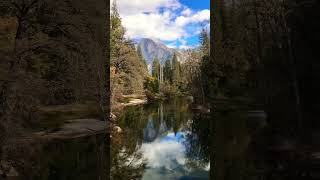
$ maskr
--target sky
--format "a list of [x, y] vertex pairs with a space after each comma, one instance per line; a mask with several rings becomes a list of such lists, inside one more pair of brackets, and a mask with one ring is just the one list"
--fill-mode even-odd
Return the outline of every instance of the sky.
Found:
[[[171, 48], [184, 49], [192, 48], [198, 46], [199, 42], [199, 38], [198, 38], [202, 25], [209, 29], [210, 13], [210, 0], [116, 0], [118, 10], [122, 20], [122, 25], [126, 28], [126, 37], [136, 40], [143, 38], [150, 38], [156, 41], [162, 42]], [[112, 5], [114, 0], [110, 0]]]

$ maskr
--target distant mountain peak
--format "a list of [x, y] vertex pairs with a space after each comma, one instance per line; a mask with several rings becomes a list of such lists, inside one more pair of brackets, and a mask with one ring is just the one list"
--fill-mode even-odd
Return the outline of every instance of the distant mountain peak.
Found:
[[139, 43], [138, 46], [139, 46], [146, 61], [148, 65], [148, 67], [151, 67], [152, 63], [155, 58], [159, 59], [160, 63], [160, 64], [164, 64], [167, 60], [171, 60], [175, 52], [178, 56], [178, 60], [183, 61], [183, 59], [180, 55], [181, 52], [175, 49], [170, 48], [168, 47], [162, 42], [160, 40], [148, 38], [141, 38]]

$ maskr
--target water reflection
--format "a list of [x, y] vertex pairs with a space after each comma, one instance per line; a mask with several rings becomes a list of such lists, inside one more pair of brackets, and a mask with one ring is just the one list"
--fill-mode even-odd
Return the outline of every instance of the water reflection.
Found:
[[46, 144], [42, 144], [36, 153], [38, 159], [31, 163], [36, 164], [37, 172], [36, 176], [31, 176], [31, 174], [21, 177], [22, 180], [28, 180], [26, 179], [35, 180], [77, 180], [100, 179], [102, 180], [107, 179], [108, 164], [108, 146], [106, 146], [110, 143], [106, 141], [106, 134], [92, 136], [74, 139], [66, 140], [59, 140], [50, 142]]
[[267, 167], [263, 158], [265, 156], [257, 156], [254, 142], [258, 139], [263, 143], [258, 137], [263, 128], [265, 127], [266, 123], [264, 114], [260, 113], [256, 114], [248, 113], [251, 108], [243, 107], [238, 107], [234, 109], [225, 109], [225, 107], [231, 107], [231, 105], [226, 106], [220, 105], [221, 109], [211, 114], [212, 126], [214, 133], [211, 143], [215, 145], [211, 152], [213, 155], [210, 157], [214, 157], [214, 168], [211, 173], [214, 175], [214, 179], [219, 180], [232, 180], [236, 179], [243, 180], [267, 179], [263, 175]]
[[[199, 145], [199, 137], [204, 136], [195, 131], [195, 123], [193, 119], [194, 114], [189, 111], [188, 104], [184, 99], [179, 98], [169, 101], [161, 102], [139, 107], [131, 107], [126, 109], [119, 121], [121, 127], [124, 131], [122, 138], [113, 145], [112, 151], [116, 152], [113, 157], [117, 159], [119, 155], [119, 149], [123, 149], [123, 147], [134, 149], [133, 153], [141, 154], [140, 159], [135, 159], [135, 165], [140, 165], [140, 167], [144, 167], [142, 173], [140, 170], [140, 176], [134, 179], [152, 180], [169, 179], [209, 179], [209, 171], [210, 167], [209, 162], [209, 155], [203, 155], [208, 151], [198, 151], [195, 153], [192, 149], [199, 149], [199, 147], [193, 147]], [[199, 124], [206, 122], [197, 119]], [[117, 176], [114, 170], [112, 176]], [[202, 126], [208, 129], [208, 126]]]

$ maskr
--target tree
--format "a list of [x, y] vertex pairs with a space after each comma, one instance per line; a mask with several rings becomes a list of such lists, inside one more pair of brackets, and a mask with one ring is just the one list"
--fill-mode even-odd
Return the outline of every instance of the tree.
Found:
[[110, 37], [111, 65], [113, 65], [116, 69], [116, 75], [123, 67], [123, 63], [124, 65], [125, 60], [124, 56], [128, 54], [130, 50], [129, 49], [125, 41], [124, 34], [125, 34], [125, 30], [123, 26], [121, 24], [121, 19], [117, 9], [117, 6], [116, 1], [113, 1], [110, 18], [110, 31], [111, 33]]
[[117, 9], [116, 0], [113, 3], [110, 22], [111, 36], [110, 42], [111, 62], [111, 67], [113, 70], [113, 72], [111, 80], [112, 84], [111, 95], [111, 100], [112, 104], [119, 102], [121, 100], [122, 94], [135, 94], [133, 93], [141, 94], [143, 93], [144, 83], [144, 78], [148, 75], [146, 63], [144, 59], [140, 48], [136, 49], [135, 48], [133, 41], [125, 37], [125, 30], [121, 23], [121, 19]]
[[140, 59], [143, 63], [146, 69], [147, 69], [147, 63], [143, 56], [143, 54], [140, 46], [138, 46], [137, 49], [137, 53]]
[[[14, 159], [31, 150], [24, 145], [21, 152], [10, 151], [20, 146], [13, 140], [18, 135], [29, 132], [31, 128], [38, 124], [41, 119], [38, 115], [41, 107], [48, 105], [59, 105], [76, 103], [93, 102], [101, 111], [104, 118], [109, 114], [105, 108], [108, 104], [107, 89], [108, 62], [107, 58], [109, 53], [105, 45], [109, 38], [106, 37], [108, 27], [106, 18], [108, 8], [104, 1], [86, 0], [82, 1], [66, 0], [49, 1], [31, 0], [5, 0], [0, 2], [0, 9], [7, 9], [0, 13], [1, 27], [6, 20], [11, 25], [6, 28], [7, 33], [3, 34], [2, 27], [0, 29], [0, 41], [4, 37], [10, 41], [5, 47], [0, 43], [0, 55], [2, 60], [0, 64], [0, 102], [1, 106], [0, 121], [1, 141], [4, 136], [8, 141], [0, 145], [1, 159], [4, 157], [13, 162], [25, 165], [19, 169], [29, 169], [25, 163], [29, 161], [24, 158]], [[34, 179], [28, 171], [28, 179]], [[9, 146], [10, 152], [5, 151]], [[20, 175], [24, 176], [25, 171]]]
[[184, 74], [186, 82], [188, 89], [194, 98], [196, 104], [197, 103], [204, 103], [203, 101], [204, 97], [203, 90], [203, 82], [201, 74], [201, 70], [202, 64], [202, 60], [201, 51], [196, 49], [192, 50], [189, 50], [185, 53], [187, 54], [186, 59], [184, 65]]
[[153, 62], [152, 63], [152, 76], [157, 79], [159, 79], [160, 71], [160, 62], [158, 58], [155, 58]]
[[181, 80], [180, 73], [181, 75], [181, 71], [180, 62], [178, 61], [176, 53], [175, 52], [171, 61], [172, 63], [172, 79], [173, 85], [174, 83], [177, 87], [178, 86]]
[[164, 80], [169, 82], [172, 83], [172, 69], [171, 62], [172, 61], [168, 60], [165, 62], [164, 69]]

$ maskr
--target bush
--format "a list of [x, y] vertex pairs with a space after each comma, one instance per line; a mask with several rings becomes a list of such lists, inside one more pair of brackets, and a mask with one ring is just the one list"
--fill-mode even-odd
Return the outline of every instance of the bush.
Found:
[[166, 96], [172, 96], [177, 94], [178, 90], [176, 86], [169, 83], [170, 82], [165, 81], [162, 86], [161, 88], [161, 92]]
[[158, 93], [159, 91], [159, 83], [157, 79], [153, 77], [147, 77], [145, 80], [144, 84], [144, 88], [148, 91], [152, 93]]

